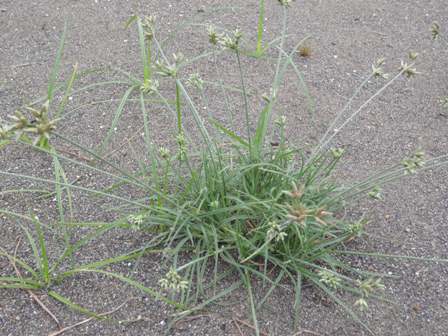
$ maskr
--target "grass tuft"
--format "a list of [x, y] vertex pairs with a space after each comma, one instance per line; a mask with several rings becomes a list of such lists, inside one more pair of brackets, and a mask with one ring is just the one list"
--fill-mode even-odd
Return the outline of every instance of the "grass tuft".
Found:
[[[159, 41], [155, 18], [132, 16], [125, 26], [136, 25], [142, 68], [140, 76], [117, 71], [124, 79], [95, 83], [73, 90], [80, 71], [75, 66], [59, 105], [55, 109], [57, 118], [61, 117], [68, 103], [68, 97], [81, 91], [114, 84], [125, 87], [112, 119], [111, 125], [97, 151], [89, 149], [55, 131], [55, 121], [47, 117], [57, 101], [54, 94], [58, 89], [55, 85], [65, 38], [64, 30], [44, 105], [41, 109], [29, 108], [40, 126], [33, 126], [23, 114], [16, 115], [12, 124], [2, 125], [0, 147], [14, 141], [52, 156], [54, 169], [54, 179], [46, 179], [23, 174], [0, 171], [2, 175], [54, 185], [60, 224], [56, 231], [64, 242], [65, 250], [53, 263], [48, 256], [44, 227], [35, 216], [26, 217], [5, 210], [0, 210], [12, 218], [28, 219], [34, 224], [34, 233], [23, 227], [35, 261], [34, 266], [2, 249], [0, 254], [27, 273], [0, 277], [0, 288], [18, 288], [30, 290], [46, 290], [51, 297], [78, 311], [96, 316], [53, 290], [53, 285], [80, 273], [95, 272], [115, 278], [175, 307], [175, 318], [182, 318], [222, 298], [241, 286], [247, 289], [249, 309], [256, 335], [261, 334], [257, 314], [269, 297], [281, 283], [289, 282], [294, 290], [293, 302], [295, 325], [300, 324], [300, 307], [303, 282], [309, 283], [332, 299], [368, 330], [354, 311], [368, 309], [369, 300], [381, 298], [383, 274], [353, 268], [347, 261], [347, 256], [354, 255], [401, 258], [379, 253], [367, 253], [351, 250], [352, 242], [362, 236], [368, 221], [363, 218], [350, 219], [343, 215], [354, 200], [364, 197], [381, 198], [381, 185], [426, 169], [445, 166], [448, 161], [447, 155], [427, 160], [420, 150], [394, 165], [363, 180], [346, 186], [335, 183], [334, 172], [346, 153], [343, 148], [333, 148], [333, 138], [373, 101], [401, 77], [416, 77], [415, 58], [409, 64], [402, 61], [400, 68], [390, 79], [384, 70], [385, 59], [378, 60], [316, 145], [310, 154], [303, 148], [290, 145], [286, 138], [287, 117], [273, 119], [287, 69], [292, 69], [298, 79], [298, 86], [305, 90], [311, 111], [314, 105], [299, 69], [291, 56], [297, 53], [306, 58], [312, 51], [300, 42], [291, 51], [284, 50], [287, 33], [287, 7], [291, 1], [280, 1], [283, 12], [283, 28], [277, 43], [273, 43], [278, 51], [270, 94], [263, 97], [262, 106], [256, 120], [252, 120], [249, 105], [251, 91], [244, 74], [242, 44], [244, 35], [239, 30], [218, 32], [210, 27], [207, 34], [213, 50], [188, 61], [180, 52], [169, 57]], [[190, 87], [204, 95], [209, 82], [194, 74], [184, 74], [186, 66], [209, 56], [216, 65], [218, 57], [225, 53], [233, 57], [237, 66], [240, 82], [240, 88], [218, 83], [225, 96], [230, 92], [241, 94], [246, 134], [242, 135], [211, 115], [204, 118]], [[130, 101], [137, 101], [143, 121], [144, 154], [150, 166], [141, 161], [139, 174], [126, 170], [108, 160], [104, 153]], [[74, 243], [72, 235], [74, 217], [72, 189], [121, 202], [123, 211], [120, 221], [97, 226], [94, 231]], [[66, 263], [83, 246], [102, 236], [106, 232], [116, 227], [149, 232], [152, 238], [140, 249], [86, 264]], [[164, 252], [167, 262], [171, 264], [166, 275], [160, 279], [159, 288], [149, 288], [124, 275], [104, 270], [107, 266], [127, 260], [138, 259], [150, 251]], [[153, 144], [150, 125], [152, 105], [157, 103], [172, 114], [177, 127], [171, 132], [175, 146], [158, 148]], [[114, 179], [114, 184], [105, 190], [75, 185], [68, 180], [64, 168], [67, 162]], [[102, 165], [70, 159], [60, 154], [52, 136], [92, 158]], [[362, 89], [373, 79], [382, 83], [379, 89], [354, 110], [353, 106]], [[264, 1], [260, 1], [256, 56], [263, 54]], [[118, 192], [124, 184], [142, 191], [148, 196], [134, 199]], [[185, 122], [187, 116], [192, 118], [200, 141], [190, 135]], [[221, 288], [220, 281], [237, 276], [233, 284], [225, 289]], [[340, 297], [343, 292], [355, 295], [355, 302], [346, 302]], [[262, 296], [255, 293], [257, 281], [264, 283]], [[271, 133], [279, 134], [279, 142], [272, 143], [268, 139]], [[24, 135], [36, 133], [38, 137], [33, 141]], [[418, 259], [429, 261], [441, 259]]]

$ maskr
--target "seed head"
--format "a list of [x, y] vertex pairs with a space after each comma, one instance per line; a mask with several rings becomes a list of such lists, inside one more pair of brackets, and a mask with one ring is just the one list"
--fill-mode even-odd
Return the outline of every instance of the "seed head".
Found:
[[294, 199], [300, 199], [302, 196], [304, 192], [303, 190], [303, 186], [302, 185], [298, 188], [295, 182], [293, 182], [291, 183], [292, 187], [292, 190], [290, 191], [283, 191], [283, 193], [290, 197]]
[[265, 93], [262, 95], [262, 99], [269, 103], [276, 98], [277, 93], [275, 89], [271, 88], [269, 92], [269, 94]]
[[268, 222], [269, 228], [267, 232], [267, 240], [270, 241], [275, 240], [275, 242], [285, 241], [283, 240], [287, 237], [287, 233], [283, 231], [282, 227], [275, 221]]
[[223, 48], [232, 50], [236, 51], [238, 49], [241, 37], [242, 37], [242, 32], [238, 29], [237, 29], [233, 32], [233, 36], [226, 34], [219, 39], [218, 42]]
[[409, 78], [414, 76], [418, 74], [420, 74], [420, 72], [418, 72], [416, 68], [413, 67], [413, 64], [408, 64], [402, 60], [401, 59], [401, 64], [399, 70], [400, 71], [402, 71], [404, 75], [405, 75]]
[[173, 54], [173, 58], [176, 65], [178, 65], [182, 63], [185, 59], [185, 55], [184, 57], [183, 53], [179, 52], [179, 53], [176, 54], [176, 53]]
[[164, 147], [160, 147], [159, 149], [159, 153], [162, 159], [167, 160], [169, 158], [170, 154], [170, 150]]
[[154, 35], [155, 20], [156, 20], [155, 16], [151, 15], [152, 16], [145, 16], [145, 18], [143, 20], [142, 25], [144, 32], [145, 39], [148, 41], [150, 41], [153, 39]]
[[345, 150], [342, 148], [332, 148], [331, 151], [331, 153], [335, 159], [339, 159], [344, 154]]
[[176, 140], [179, 146], [181, 146], [181, 147], [186, 145], [186, 141], [185, 137], [183, 133], [179, 133], [176, 137]]
[[31, 120], [19, 111], [16, 111], [14, 115], [9, 117], [13, 123], [12, 124], [2, 125], [0, 131], [0, 138], [5, 139], [15, 135], [18, 139], [24, 133], [35, 135], [37, 135], [34, 139], [33, 144], [43, 147], [47, 147], [51, 132], [56, 128], [57, 119], [49, 120], [48, 115], [49, 102], [48, 100], [41, 106], [40, 110], [30, 106], [25, 107], [35, 119]]
[[366, 300], [363, 298], [359, 298], [359, 299], [355, 301], [354, 305], [358, 307], [361, 311], [363, 311], [367, 309], [368, 309], [368, 305]]
[[287, 120], [286, 116], [283, 115], [279, 117], [273, 122], [280, 128], [283, 128], [286, 124]]
[[281, 4], [280, 5], [287, 7], [289, 6], [292, 1], [293, 0], [279, 0], [277, 1]]
[[362, 296], [367, 297], [376, 290], [382, 290], [386, 289], [380, 278], [369, 278], [369, 279], [362, 281], [358, 281], [359, 291], [360, 289]]
[[0, 126], [0, 140], [6, 140], [10, 138], [11, 133], [7, 126], [1, 125]]
[[209, 42], [214, 45], [217, 45], [222, 38], [223, 36], [222, 34], [218, 34], [215, 29], [215, 27], [210, 25], [209, 27], [208, 25], [207, 31], [209, 39]]
[[377, 200], [381, 200], [381, 191], [382, 191], [380, 187], [379, 186], [375, 186], [368, 194], [368, 196], [372, 198]]
[[335, 273], [328, 270], [319, 270], [318, 273], [320, 279], [319, 281], [325, 284], [334, 289], [338, 288], [340, 286], [341, 282], [341, 278], [335, 274]]
[[157, 72], [160, 76], [165, 77], [176, 77], [178, 68], [177, 67], [175, 64], [169, 64], [166, 62], [157, 60], [155, 63], [156, 69], [158, 70]]
[[141, 92], [145, 93], [149, 95], [150, 95], [156, 92], [159, 86], [159, 82], [157, 80], [153, 79], [148, 79], [144, 81], [140, 87]]
[[448, 96], [444, 97], [443, 97], [439, 99], [439, 102], [442, 107], [448, 110]]
[[18, 130], [22, 130], [29, 126], [29, 122], [28, 120], [20, 111], [16, 111], [14, 116], [9, 116], [9, 118], [15, 123], [11, 126], [11, 130], [13, 131]]
[[424, 152], [420, 150], [415, 153], [409, 158], [402, 160], [402, 164], [405, 169], [405, 174], [412, 174], [416, 172], [419, 168], [423, 167], [425, 163], [424, 158]]
[[188, 281], [182, 279], [182, 278], [177, 272], [174, 268], [171, 268], [169, 272], [164, 276], [166, 277], [159, 280], [159, 284], [163, 290], [169, 290], [175, 292], [179, 292], [188, 288]]
[[309, 210], [302, 205], [303, 204], [299, 204], [292, 207], [293, 206], [288, 206], [289, 210], [289, 214], [287, 216], [289, 219], [294, 221], [298, 223], [302, 226], [305, 226], [305, 221], [309, 215]]
[[330, 216], [333, 214], [330, 212], [325, 210], [325, 208], [321, 207], [316, 209], [313, 216], [314, 218], [319, 224], [324, 225], [328, 225], [328, 223], [324, 220], [326, 216]]
[[367, 221], [362, 219], [354, 223], [351, 223], [348, 227], [348, 232], [352, 237], [357, 236], [357, 237], [361, 236], [362, 233], [365, 225], [367, 222]]
[[387, 79], [389, 76], [389, 74], [385, 73], [382, 67], [385, 63], [385, 59], [384, 58], [380, 58], [373, 64], [372, 65], [372, 73], [374, 77], [377, 77]]
[[130, 224], [132, 229], [136, 230], [140, 228], [143, 223], [144, 219], [144, 216], [140, 214], [141, 215], [129, 215], [127, 219], [128, 219], [128, 223]]
[[200, 91], [202, 91], [204, 87], [204, 82], [201, 78], [198, 73], [195, 73], [190, 75], [187, 81], [188, 84], [197, 89]]
[[411, 51], [412, 52], [409, 52], [408, 56], [411, 61], [415, 61], [417, 58], [419, 54], [419, 53]]
[[156, 20], [156, 16], [154, 15], [149, 15], [144, 17], [142, 25], [145, 27], [152, 28], [153, 28]]
[[359, 281], [359, 279], [357, 282], [361, 296], [355, 303], [355, 306], [358, 306], [361, 311], [366, 309], [368, 308], [367, 299], [374, 291], [380, 290], [384, 290], [385, 288], [384, 284], [383, 284], [379, 278], [375, 279], [374, 278], [370, 278], [363, 281]]
[[432, 39], [435, 40], [440, 36], [440, 26], [437, 22], [433, 22], [431, 26], [430, 32], [431, 30]]

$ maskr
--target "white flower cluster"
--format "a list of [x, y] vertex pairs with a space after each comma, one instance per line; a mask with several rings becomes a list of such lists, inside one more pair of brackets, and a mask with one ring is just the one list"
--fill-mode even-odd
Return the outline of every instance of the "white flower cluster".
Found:
[[159, 280], [159, 284], [163, 290], [170, 290], [174, 292], [178, 292], [182, 290], [184, 290], [188, 288], [188, 281], [182, 279], [182, 278], [177, 272], [174, 268], [171, 268], [169, 272], [164, 276], [166, 277]]

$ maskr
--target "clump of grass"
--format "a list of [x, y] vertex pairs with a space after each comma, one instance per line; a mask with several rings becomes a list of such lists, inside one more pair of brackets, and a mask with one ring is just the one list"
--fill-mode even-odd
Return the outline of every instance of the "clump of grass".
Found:
[[[1, 171], [2, 175], [26, 178], [55, 185], [64, 240], [68, 251], [73, 251], [65, 219], [62, 194], [69, 196], [70, 190], [75, 189], [122, 202], [128, 228], [152, 233], [152, 239], [139, 250], [87, 265], [78, 266], [57, 276], [60, 280], [78, 272], [98, 272], [108, 274], [174, 305], [179, 310], [175, 316], [181, 318], [223, 297], [239, 287], [245, 287], [256, 335], [260, 334], [257, 313], [281, 282], [288, 281], [294, 287], [294, 317], [297, 325], [300, 307], [302, 283], [308, 282], [326, 294], [366, 328], [353, 308], [366, 309], [370, 299], [382, 299], [382, 279], [388, 275], [355, 268], [346, 262], [345, 256], [364, 253], [350, 250], [350, 242], [364, 234], [365, 218], [348, 219], [343, 214], [352, 200], [363, 197], [380, 198], [383, 184], [422, 170], [446, 165], [447, 155], [427, 160], [420, 150], [393, 166], [347, 186], [337, 184], [332, 177], [335, 168], [345, 155], [344, 148], [332, 148], [332, 140], [372, 101], [403, 76], [412, 77], [419, 73], [415, 68], [415, 58], [401, 64], [400, 69], [389, 78], [384, 69], [385, 60], [381, 59], [372, 64], [372, 69], [334, 120], [310, 154], [289, 144], [286, 138], [287, 117], [274, 115], [281, 91], [282, 81], [289, 67], [293, 69], [299, 84], [303, 86], [303, 77], [293, 59], [303, 40], [287, 53], [284, 49], [287, 10], [283, 6], [283, 30], [277, 46], [278, 52], [275, 74], [269, 94], [264, 96], [263, 107], [254, 122], [249, 115], [248, 90], [241, 60], [242, 31], [218, 32], [210, 27], [208, 37], [214, 50], [189, 60], [179, 52], [168, 58], [158, 38], [155, 19], [133, 16], [126, 24], [136, 23], [139, 41], [142, 69], [140, 76], [124, 73], [125, 79], [95, 84], [102, 87], [111, 83], [124, 85], [125, 89], [105, 138], [96, 151], [84, 147], [53, 130], [51, 135], [87, 153], [114, 172], [64, 157], [47, 141], [45, 148], [33, 147], [51, 155], [55, 163], [55, 181]], [[230, 88], [242, 95], [245, 135], [241, 135], [210, 115], [204, 120], [188, 87], [202, 94], [207, 82], [196, 74], [183, 74], [185, 66], [205, 57], [218, 57], [224, 51], [234, 56], [240, 78], [240, 88]], [[146, 157], [150, 163], [149, 170], [142, 161], [139, 175], [126, 171], [104, 157], [114, 129], [120, 120], [125, 106], [131, 98], [139, 102], [142, 115]], [[148, 288], [125, 276], [100, 270], [104, 266], [143, 255], [148, 250], [163, 250], [172, 267], [160, 281], [160, 292]], [[155, 101], [173, 114], [177, 127], [172, 131], [176, 149], [158, 148], [151, 141], [148, 106]], [[107, 190], [99, 190], [73, 185], [67, 181], [60, 160], [105, 174], [117, 182]], [[9, 287], [23, 284], [47, 289], [53, 280], [47, 261], [42, 263], [38, 272], [21, 261], [20, 264], [32, 274], [29, 280], [10, 277], [0, 278]], [[381, 87], [357, 108], [353, 108], [353, 103], [365, 86], [372, 80], [384, 81]], [[146, 198], [130, 199], [113, 192], [126, 183], [147, 193]], [[192, 116], [201, 141], [196, 144], [183, 124], [186, 112]], [[238, 280], [224, 290], [219, 290], [219, 283], [230, 275], [238, 275]], [[36, 260], [44, 260], [43, 239], [37, 244], [30, 238], [30, 245], [39, 245], [41, 252], [34, 248]], [[255, 295], [253, 284], [258, 278], [264, 285], [262, 295]], [[352, 303], [343, 302], [340, 292], [352, 293], [356, 298]], [[279, 133], [279, 141], [271, 146], [269, 142], [269, 132]], [[162, 85], [173, 89], [170, 96], [161, 89]], [[392, 257], [375, 253], [369, 256]], [[182, 263], [186, 255], [189, 261]], [[162, 292], [171, 296], [168, 300]], [[281, 1], [286, 6], [290, 1]], [[227, 88], [221, 84], [224, 93]]]

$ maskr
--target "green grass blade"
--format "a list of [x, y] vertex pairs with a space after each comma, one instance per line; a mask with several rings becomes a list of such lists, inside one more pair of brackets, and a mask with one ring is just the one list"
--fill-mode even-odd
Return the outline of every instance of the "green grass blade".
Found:
[[179, 309], [185, 309], [185, 306], [179, 303], [169, 299], [165, 297], [154, 289], [147, 287], [138, 282], [120, 274], [96, 269], [78, 269], [78, 273], [84, 272], [85, 273], [91, 272], [96, 273], [103, 274], [107, 276], [115, 278], [131, 286], [140, 290], [156, 299], [166, 303], [175, 307]]
[[[15, 264], [20, 266], [25, 270], [31, 274], [35, 279], [40, 279], [39, 274], [30, 266], [26, 263], [20, 259], [12, 255], [11, 255], [5, 251], [0, 247], [0, 256], [2, 256], [2, 255], [9, 259], [10, 261], [15, 263]], [[39, 262], [39, 257], [38, 257], [36, 262]]]
[[56, 204], [59, 214], [59, 222], [60, 228], [64, 236], [66, 244], [67, 244], [69, 240], [66, 234], [65, 219], [63, 202], [62, 201], [62, 188], [59, 182], [61, 182], [61, 169], [62, 169], [58, 160], [56, 156], [53, 155], [53, 161], [55, 181], [59, 183], [57, 183], [55, 185], [56, 200]]
[[448, 259], [442, 258], [436, 258], [418, 257], [412, 256], [398, 255], [384, 254], [372, 252], [349, 251], [348, 251], [334, 251], [334, 253], [342, 254], [347, 255], [357, 255], [362, 256], [379, 258], [383, 258], [387, 259], [388, 258], [392, 259], [411, 260], [420, 261], [431, 262], [439, 262], [448, 263]]
[[217, 294], [205, 300], [198, 305], [183, 311], [180, 313], [176, 315], [180, 317], [180, 319], [196, 311], [202, 310], [203, 309], [207, 306], [217, 301], [223, 297], [227, 296], [229, 294], [240, 287], [242, 282], [241, 283], [241, 280], [234, 283], [230, 286], [223, 290]]
[[0, 289], [17, 289], [28, 290], [26, 289], [32, 290], [36, 290], [40, 288], [41, 287], [32, 284], [26, 283], [2, 283], [0, 278]]
[[269, 289], [265, 295], [259, 302], [257, 305], [256, 309], [257, 311], [261, 309], [263, 305], [278, 285], [283, 278], [285, 273], [286, 272], [282, 269], [276, 279], [272, 284]]
[[179, 88], [183, 95], [186, 99], [189, 104], [191, 112], [192, 112], [196, 125], [197, 126], [206, 145], [211, 158], [214, 158], [214, 143], [210, 137], [210, 136], [207, 130], [204, 125], [203, 121], [195, 105], [182, 83], [177, 78], [176, 82], [179, 87]]
[[149, 205], [136, 202], [130, 199], [127, 199], [113, 194], [109, 194], [96, 190], [66, 183], [61, 182], [57, 182], [52, 180], [30, 176], [26, 175], [0, 171], [0, 175], [12, 176], [45, 183], [54, 184], [59, 184], [66, 187], [83, 191], [93, 194], [102, 196], [113, 199], [119, 200], [129, 204], [135, 205], [141, 208], [145, 209], [149, 209]]
[[249, 143], [234, 132], [223, 125], [218, 121], [216, 119], [210, 118], [209, 119], [209, 120], [214, 127], [221, 131], [225, 134], [232, 140], [237, 143], [244, 146], [245, 147], [249, 148]]
[[346, 311], [353, 319], [355, 321], [361, 325], [367, 331], [372, 335], [375, 335], [371, 329], [363, 322], [362, 321], [358, 315], [340, 299], [328, 288], [324, 285], [318, 280], [309, 277], [310, 280], [316, 285], [323, 290], [326, 294]]
[[125, 22], [125, 26], [124, 24], [125, 29], [129, 28], [131, 24], [132, 24], [138, 20], [138, 16], [137, 15], [133, 15]]
[[101, 316], [77, 304], [72, 302], [72, 301], [56, 292], [51, 290], [48, 293], [49, 296], [67, 306], [71, 309], [73, 310], [84, 314], [95, 318], [99, 319], [103, 318]]
[[[28, 229], [22, 226], [22, 228], [24, 231], [29, 243], [32, 250], [35, 262], [37, 267], [41, 273], [42, 275], [42, 271], [43, 267], [42, 262], [38, 248], [34, 238], [31, 234]], [[34, 221], [33, 218], [32, 221]]]
[[[74, 252], [78, 250], [82, 247], [95, 239], [100, 236], [104, 234], [112, 229], [119, 227], [125, 221], [119, 220], [112, 223], [102, 223], [100, 224], [94, 223], [100, 226], [91, 233], [85, 236], [74, 243], [67, 245], [65, 249], [63, 254], [54, 262], [50, 271], [51, 274], [56, 273], [59, 266], [66, 258], [70, 258]], [[77, 223], [79, 225], [72, 225], [78, 227], [83, 227], [88, 226], [87, 223]], [[69, 226], [68, 222], [66, 225]], [[82, 226], [81, 224], [86, 224]]]
[[294, 307], [294, 329], [297, 329], [299, 324], [300, 308], [302, 296], [302, 274], [299, 272], [297, 272], [297, 279], [295, 282], [295, 299], [293, 309]]
[[36, 231], [38, 238], [38, 242], [40, 251], [41, 269], [41, 273], [45, 284], [49, 285], [50, 283], [49, 262], [46, 245], [45, 239], [40, 222], [37, 218], [34, 221]]
[[67, 23], [64, 24], [64, 29], [61, 37], [59, 46], [57, 52], [54, 64], [52, 68], [49, 80], [47, 91], [47, 99], [51, 105], [52, 99], [53, 101], [55, 87], [58, 74], [59, 74], [60, 68], [61, 59], [63, 54], [65, 43], [66, 34], [67, 28]]
[[127, 101], [129, 97], [135, 88], [135, 86], [132, 86], [127, 89], [122, 98], [119, 105], [116, 110], [110, 127], [104, 139], [100, 145], [99, 148], [98, 153], [102, 153], [108, 144], [111, 138], [120, 119]]
[[252, 138], [250, 129], [249, 112], [249, 105], [247, 97], [246, 86], [242, 69], [242, 66], [240, 57], [240, 53], [238, 49], [236, 49], [236, 54], [237, 58], [238, 68], [241, 84], [242, 93], [244, 105], [244, 111], [246, 126], [247, 137], [249, 145], [249, 150], [251, 158], [252, 158], [253, 153], [252, 142]]
[[247, 288], [249, 299], [252, 317], [252, 320], [254, 325], [256, 336], [259, 336], [260, 334], [259, 326], [256, 312], [255, 303], [255, 302], [252, 289], [250, 277], [248, 272], [246, 269], [245, 274], [245, 284]]
[[[62, 277], [67, 277], [72, 275], [82, 270], [91, 269], [91, 270], [95, 269], [99, 269], [109, 265], [138, 258], [140, 256], [144, 253], [148, 253], [147, 249], [142, 249], [144, 250], [139, 250], [115, 257], [109, 258], [99, 261], [81, 265], [76, 267], [73, 269], [66, 272], [62, 274]], [[149, 251], [149, 252], [154, 253], [161, 253], [165, 251], [162, 249], [153, 250]]]
[[273, 93], [269, 101], [263, 109], [259, 117], [255, 134], [254, 139], [254, 144], [255, 154], [258, 158], [261, 153], [267, 131], [268, 125], [270, 121], [273, 108], [275, 102], [279, 84], [281, 77], [283, 77], [283, 71], [280, 71], [280, 67], [282, 62], [282, 55], [281, 51], [283, 47], [286, 34], [287, 20], [286, 8], [283, 6], [283, 18], [281, 40], [279, 49], [279, 53], [277, 61], [276, 70], [275, 76], [273, 81], [272, 90]]
[[298, 79], [298, 83], [297, 86], [302, 88], [304, 92], [306, 98], [310, 116], [313, 118], [315, 114], [315, 102], [309, 91], [308, 85], [307, 85], [302, 72], [297, 66], [292, 57], [284, 52], [283, 53], [286, 58], [288, 62], [292, 67]]
[[0, 140], [0, 150], [4, 147], [5, 147], [11, 143], [11, 141], [9, 140]]
[[273, 105], [273, 101], [269, 101], [262, 110], [259, 117], [255, 135], [253, 143], [255, 150], [256, 155], [259, 156], [262, 150], [263, 145], [268, 126]]
[[70, 78], [67, 85], [64, 95], [54, 118], [58, 119], [61, 117], [69, 99], [70, 95], [72, 92], [73, 85], [77, 77], [78, 64], [76, 63], [73, 68], [73, 70]]

